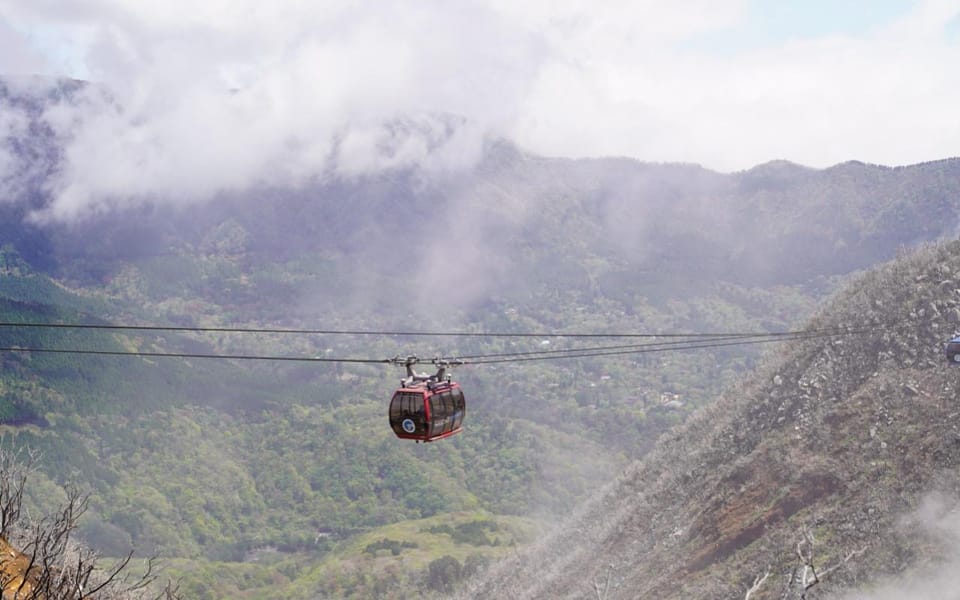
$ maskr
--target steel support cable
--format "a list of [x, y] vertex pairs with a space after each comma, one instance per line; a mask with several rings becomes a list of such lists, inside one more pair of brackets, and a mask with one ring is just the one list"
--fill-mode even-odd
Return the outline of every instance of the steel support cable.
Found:
[[496, 358], [465, 361], [465, 364], [491, 364], [513, 362], [524, 362], [540, 360], [549, 360], [598, 357], [689, 350], [746, 345], [836, 337], [840, 335], [854, 335], [853, 333], [843, 334], [798, 334], [789, 337], [785, 336], [744, 341], [745, 340], [727, 341], [704, 340], [700, 342], [691, 341], [684, 345], [674, 345], [667, 347], [662, 346], [631, 349], [592, 352], [588, 351], [551, 356], [541, 356], [506, 358]]
[[701, 333], [679, 334], [631, 333], [573, 333], [551, 332], [495, 332], [411, 331], [389, 330], [346, 330], [218, 327], [199, 327], [147, 325], [46, 323], [38, 322], [0, 322], [0, 327], [19, 328], [40, 328], [151, 331], [209, 333], [250, 333], [273, 334], [326, 335], [363, 335], [425, 337], [538, 337], [610, 338], [695, 337], [721, 335], [753, 335], [753, 333]]
[[[540, 355], [551, 355], [591, 351], [637, 349], [649, 347], [672, 346], [692, 343], [698, 341], [694, 339], [686, 339], [682, 340], [657, 342], [647, 342], [639, 344], [631, 344], [607, 346], [593, 346], [524, 351], [508, 352], [474, 355], [458, 355], [457, 359], [468, 361], [480, 359], [518, 357]], [[750, 339], [754, 337], [763, 338], [769, 337], [769, 335], [748, 336], [736, 335], [729, 336], [708, 336], [704, 338], [712, 341], [729, 340], [733, 339], [740, 340]]]
[[[479, 356], [469, 361], [457, 358], [447, 359], [455, 362], [463, 360], [462, 364], [488, 364], [571, 358], [583, 358], [721, 347], [854, 335], [869, 332], [877, 332], [876, 328], [827, 332], [820, 331], [768, 334], [754, 337], [759, 339], [743, 339], [744, 336], [735, 336], [727, 340], [708, 337], [706, 339], [633, 345], [618, 349], [614, 347], [602, 347], [561, 350], [562, 354], [543, 356], [547, 351], [538, 352], [536, 356], [517, 354], [505, 357], [496, 355]], [[132, 356], [152, 358], [251, 360], [322, 363], [395, 364], [396, 358], [379, 359], [260, 355], [230, 355], [203, 353], [120, 351], [83, 349], [41, 348], [12, 346], [0, 348], [0, 352], [15, 353], [40, 353], [112, 356]]]
[[672, 348], [683, 349], [688, 345], [707, 341], [714, 342], [736, 340], [745, 345], [762, 341], [786, 341], [792, 339], [804, 339], [812, 337], [837, 337], [886, 331], [892, 328], [871, 327], [860, 329], [834, 328], [817, 330], [790, 332], [774, 332], [749, 336], [738, 334], [732, 334], [725, 336], [708, 336], [699, 340], [693, 339], [622, 345], [586, 347], [496, 353], [479, 355], [461, 355], [456, 358], [475, 364], [491, 359], [503, 359], [539, 356], [546, 359], [556, 355], [561, 358], [568, 354], [578, 354], [584, 352], [616, 350], [641, 350], [647, 348], [659, 348], [665, 351]]
[[78, 323], [8, 322], [0, 322], [0, 328], [26, 328], [110, 330], [150, 331], [209, 333], [295, 334], [300, 335], [360, 335], [383, 336], [432, 337], [476, 337], [499, 338], [546, 338], [555, 337], [578, 338], [692, 338], [715, 337], [752, 337], [760, 335], [788, 335], [806, 332], [800, 331], [772, 332], [719, 332], [685, 333], [574, 333], [552, 332], [465, 332], [437, 331], [431, 332], [417, 331], [305, 329], [171, 326]]
[[332, 358], [325, 357], [250, 355], [232, 355], [197, 353], [176, 353], [129, 351], [117, 351], [82, 349], [67, 349], [16, 347], [0, 347], [0, 352], [17, 353], [46, 353], [115, 356], [158, 357], [196, 359], [262, 360], [267, 361], [279, 361], [325, 363], [347, 363], [386, 364], [391, 363], [393, 359]]
[[[735, 341], [708, 343], [692, 343], [686, 346], [677, 346], [666, 348], [650, 348], [612, 351], [575, 353], [563, 355], [543, 357], [529, 357], [488, 359], [464, 362], [465, 364], [476, 365], [534, 361], [545, 360], [573, 359], [655, 353], [674, 351], [693, 350], [710, 348], [782, 342], [788, 340], [781, 338], [776, 339], [766, 339], [747, 342], [739, 342]], [[809, 339], [799, 335], [797, 339]]]

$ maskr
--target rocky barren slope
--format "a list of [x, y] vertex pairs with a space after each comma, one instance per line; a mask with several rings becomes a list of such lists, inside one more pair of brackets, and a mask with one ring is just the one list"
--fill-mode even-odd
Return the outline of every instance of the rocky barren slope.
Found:
[[[870, 272], [832, 299], [809, 325], [810, 329], [871, 327], [868, 334], [782, 343], [766, 366], [660, 442], [656, 450], [601, 492], [565, 525], [531, 549], [497, 565], [462, 592], [466, 598], [815, 598], [831, 596], [919, 572], [933, 573], [952, 551], [931, 521], [949, 516], [960, 498], [960, 370], [946, 364], [942, 348], [960, 322], [960, 241], [923, 249]], [[917, 517], [922, 506], [934, 519]]]

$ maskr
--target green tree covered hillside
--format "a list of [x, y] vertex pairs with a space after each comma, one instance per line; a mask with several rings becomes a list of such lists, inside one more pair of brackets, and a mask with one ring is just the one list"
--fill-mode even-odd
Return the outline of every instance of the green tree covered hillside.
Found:
[[[407, 169], [352, 179], [330, 177], [296, 188], [227, 193], [207, 203], [118, 208], [82, 222], [37, 224], [27, 216], [46, 201], [42, 185], [0, 202], [0, 320], [7, 323], [39, 322], [385, 331], [544, 332], [543, 338], [497, 338], [248, 334], [1, 327], [0, 415], [4, 444], [39, 449], [43, 456], [31, 502], [49, 506], [43, 492], [73, 482], [92, 490], [91, 510], [79, 527], [86, 540], [109, 555], [158, 553], [171, 559], [193, 597], [310, 598], [317, 595], [402, 597], [411, 588], [446, 592], [484, 564], [535, 538], [540, 527], [569, 512], [628, 463], [645, 455], [658, 438], [757, 365], [763, 348], [742, 346], [458, 367], [454, 373], [468, 394], [466, 433], [443, 443], [421, 446], [399, 442], [386, 427], [386, 405], [402, 371], [386, 365], [316, 364], [24, 352], [15, 348], [383, 358], [512, 354], [587, 344], [552, 334], [565, 332], [662, 333], [781, 331], [798, 327], [845, 277], [920, 241], [953, 235], [959, 210], [960, 162], [950, 160], [896, 169], [852, 162], [820, 171], [780, 162], [725, 176], [693, 165], [655, 165], [626, 160], [562, 160], [532, 156], [496, 141], [472, 169], [442, 178]], [[403, 528], [403, 524], [456, 528], [476, 521], [493, 523], [485, 536]], [[494, 525], [513, 532], [488, 544]], [[265, 560], [277, 578], [263, 575]]]

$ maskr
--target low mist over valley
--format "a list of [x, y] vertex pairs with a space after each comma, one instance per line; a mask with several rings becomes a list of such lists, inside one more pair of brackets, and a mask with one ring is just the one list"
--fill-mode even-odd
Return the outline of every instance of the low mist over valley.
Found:
[[[192, 53], [210, 15], [199, 14], [190, 35], [166, 37], [163, 15], [125, 14], [144, 38], [141, 46], [118, 29], [87, 49], [92, 57], [119, 50], [103, 71], [131, 79], [0, 76], [0, 542], [0, 594], [34, 598], [278, 599], [369, 598], [934, 599], [956, 587], [960, 445], [959, 371], [944, 358], [944, 344], [960, 331], [960, 162], [945, 151], [901, 166], [830, 161], [744, 160], [777, 145], [749, 136], [733, 162], [681, 162], [678, 142], [655, 127], [666, 163], [569, 149], [570, 129], [543, 132], [563, 107], [533, 103], [569, 76], [556, 64], [583, 66], [557, 50], [558, 22], [542, 37], [529, 33], [537, 14], [474, 5], [477, 31], [504, 35], [477, 80], [502, 82], [502, 104], [490, 109], [494, 91], [470, 97], [459, 77], [440, 89], [418, 58], [448, 56], [436, 68], [453, 78], [456, 40], [419, 42], [382, 64], [363, 54], [386, 17], [343, 31], [338, 49], [290, 46], [251, 67], [246, 54], [285, 38], [287, 21], [266, 8], [254, 36], [245, 20], [216, 23], [250, 36], [250, 48], [210, 33], [209, 56]], [[429, 444], [398, 439], [388, 423], [388, 405], [411, 355], [425, 371], [444, 358], [467, 399], [463, 433]], [[0, 2], [0, 51], [37, 65], [22, 29], [43, 15]], [[872, 35], [917, 36], [954, 18], [931, 3]], [[443, 9], [407, 12], [392, 6], [398, 32], [417, 33], [461, 22]], [[317, 63], [335, 72], [341, 55], [375, 69], [376, 79], [345, 69], [322, 86], [305, 75]], [[186, 73], [169, 72], [150, 56], [156, 39]], [[164, 568], [128, 581], [110, 573], [140, 569], [152, 557]], [[584, 113], [584, 128], [613, 134], [607, 119]], [[737, 23], [737, 8], [724, 3], [711, 18]], [[44, 555], [50, 528], [70, 538]]]

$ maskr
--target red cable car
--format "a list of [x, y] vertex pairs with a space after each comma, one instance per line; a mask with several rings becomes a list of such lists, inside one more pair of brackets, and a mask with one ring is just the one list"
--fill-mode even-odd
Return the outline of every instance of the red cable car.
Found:
[[398, 437], [404, 439], [412, 439], [418, 442], [429, 442], [449, 437], [462, 431], [462, 422], [465, 415], [465, 399], [459, 384], [451, 381], [449, 376], [445, 376], [445, 371], [450, 362], [438, 363], [439, 369], [436, 375], [416, 374], [411, 367], [418, 361], [414, 356], [405, 361], [408, 376], [401, 381], [401, 387], [394, 394], [390, 402], [389, 413], [390, 426]]

